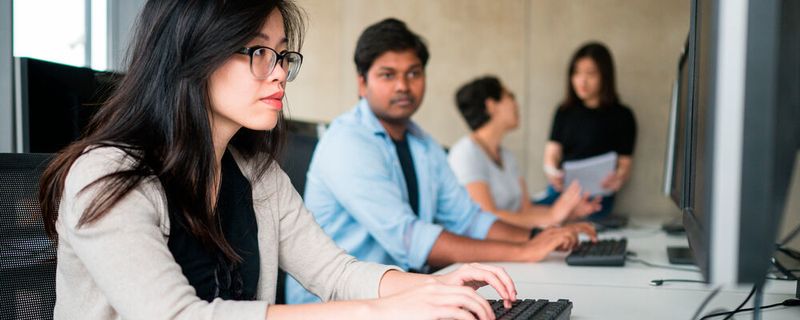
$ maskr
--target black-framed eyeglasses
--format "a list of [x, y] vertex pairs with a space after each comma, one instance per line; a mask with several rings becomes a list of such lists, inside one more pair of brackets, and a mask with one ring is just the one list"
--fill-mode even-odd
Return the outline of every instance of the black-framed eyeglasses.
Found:
[[265, 80], [273, 71], [279, 61], [282, 67], [287, 73], [286, 81], [291, 81], [295, 79], [302, 63], [303, 57], [299, 52], [291, 51], [284, 51], [280, 53], [269, 47], [257, 46], [252, 47], [243, 47], [235, 53], [246, 55], [250, 57], [250, 69], [253, 76], [260, 80]]

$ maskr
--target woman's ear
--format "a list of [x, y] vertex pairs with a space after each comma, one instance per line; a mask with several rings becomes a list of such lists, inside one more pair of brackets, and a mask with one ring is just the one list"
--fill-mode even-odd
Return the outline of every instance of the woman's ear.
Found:
[[490, 97], [487, 97], [484, 102], [486, 108], [486, 112], [490, 117], [495, 113], [498, 103], [498, 101], [496, 101]]

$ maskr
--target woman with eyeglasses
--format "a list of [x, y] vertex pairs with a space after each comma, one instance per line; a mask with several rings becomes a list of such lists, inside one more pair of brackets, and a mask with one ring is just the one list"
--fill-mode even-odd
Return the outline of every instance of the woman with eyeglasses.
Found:
[[[302, 42], [302, 11], [290, 1], [148, 0], [140, 16], [126, 75], [115, 93], [95, 117], [84, 137], [59, 153], [42, 176], [40, 198], [46, 229], [58, 242], [56, 319], [152, 319], [415, 318], [494, 319], [490, 305], [473, 290], [489, 283], [509, 305], [516, 293], [510, 277], [501, 269], [474, 263], [440, 276], [407, 274], [394, 267], [356, 261], [335, 245], [316, 223], [276, 162], [284, 136], [282, 113], [285, 84], [296, 77], [304, 57], [296, 51]], [[310, 305], [274, 305], [278, 266], [324, 300], [353, 300]]]
[[558, 225], [579, 219], [599, 209], [599, 198], [591, 199], [582, 193], [579, 184], [572, 184], [552, 206], [534, 205], [529, 197], [526, 183], [511, 152], [501, 146], [505, 136], [517, 128], [519, 123], [519, 108], [514, 95], [495, 76], [485, 76], [473, 80], [460, 87], [455, 96], [458, 109], [472, 131], [469, 135], [462, 138], [452, 147], [448, 155], [448, 162], [459, 182], [464, 185], [470, 196], [484, 210], [491, 212], [503, 221], [526, 228], [539, 228]]
[[546, 197], [536, 203], [543, 204], [551, 204], [563, 190], [564, 174], [561, 168], [565, 161], [584, 159], [614, 151], [617, 155], [616, 169], [604, 179], [602, 187], [612, 193], [602, 198], [601, 209], [588, 217], [597, 220], [608, 216], [612, 211], [616, 192], [620, 190], [629, 179], [632, 167], [637, 128], [633, 112], [620, 101], [616, 86], [613, 60], [610, 51], [603, 43], [591, 42], [580, 47], [573, 55], [568, 67], [566, 95], [554, 115], [550, 137], [544, 149], [544, 170], [549, 182]]

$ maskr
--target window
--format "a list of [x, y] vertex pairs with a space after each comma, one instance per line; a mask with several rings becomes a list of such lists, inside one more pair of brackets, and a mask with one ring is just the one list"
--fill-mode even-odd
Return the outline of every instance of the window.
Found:
[[18, 0], [13, 2], [13, 40], [14, 56], [21, 57], [28, 57], [76, 66], [90, 66], [94, 69], [103, 70], [107, 69], [107, 22], [106, 15], [107, 0]]

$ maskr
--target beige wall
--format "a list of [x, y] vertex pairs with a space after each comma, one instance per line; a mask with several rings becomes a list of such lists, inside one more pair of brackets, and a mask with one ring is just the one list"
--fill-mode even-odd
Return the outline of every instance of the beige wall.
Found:
[[[782, 222], [780, 227], [781, 233], [779, 238], [782, 240], [800, 224], [800, 152], [798, 152], [795, 159], [794, 173], [787, 197], [787, 201]], [[789, 242], [788, 246], [796, 250], [800, 250], [800, 234], [793, 239], [794, 240]]]
[[356, 39], [366, 26], [389, 16], [400, 18], [427, 40], [431, 54], [427, 72], [427, 92], [421, 109], [414, 118], [441, 143], [450, 145], [469, 131], [454, 106], [453, 95], [459, 85], [477, 76], [490, 73], [499, 76], [506, 86], [516, 93], [522, 110], [522, 123], [519, 129], [507, 138], [505, 145], [515, 153], [526, 175], [532, 193], [544, 188], [545, 183], [541, 168], [542, 149], [549, 130], [552, 113], [564, 90], [565, 74], [569, 57], [580, 44], [589, 40], [601, 40], [610, 47], [617, 63], [618, 87], [623, 100], [633, 109], [640, 127], [632, 181], [620, 194], [617, 210], [633, 215], [677, 215], [677, 210], [660, 192], [666, 139], [669, 98], [677, 58], [688, 29], [689, 6], [686, 1], [562, 0], [409, 0], [403, 1], [331, 0], [297, 0], [309, 15], [309, 28], [303, 52], [306, 58], [301, 75], [288, 89], [290, 115], [296, 119], [328, 121], [352, 107], [357, 99], [355, 67], [352, 60]]

